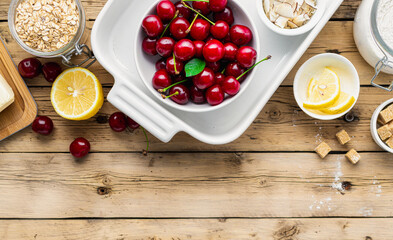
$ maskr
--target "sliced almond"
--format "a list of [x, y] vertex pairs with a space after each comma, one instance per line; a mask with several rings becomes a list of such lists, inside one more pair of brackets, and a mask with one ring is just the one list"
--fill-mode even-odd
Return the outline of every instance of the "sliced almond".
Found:
[[270, 2], [272, 1], [269, 0], [263, 0], [263, 4], [264, 8], [266, 14], [269, 14], [270, 11], [271, 13], [270, 9], [271, 5], [270, 7]]
[[298, 28], [298, 26], [294, 23], [292, 21], [288, 21], [287, 24], [289, 27], [289, 28], [294, 29], [294, 28]]
[[275, 22], [279, 16], [278, 14], [273, 11], [270, 11], [269, 13], [269, 17], [270, 21]]
[[293, 18], [294, 14], [293, 15], [293, 10], [291, 5], [287, 3], [283, 3], [279, 5], [274, 9], [276, 13], [283, 17], [289, 18]]
[[276, 25], [282, 28], [285, 28], [289, 19], [281, 16], [280, 17], [279, 16], [275, 22]]
[[316, 0], [305, 0], [305, 1], [307, 4], [308, 5], [313, 8], [316, 9], [317, 8], [316, 4]]
[[307, 21], [304, 15], [300, 15], [296, 17], [292, 20], [294, 24], [298, 25], [296, 26], [300, 26], [305, 25], [303, 24]]

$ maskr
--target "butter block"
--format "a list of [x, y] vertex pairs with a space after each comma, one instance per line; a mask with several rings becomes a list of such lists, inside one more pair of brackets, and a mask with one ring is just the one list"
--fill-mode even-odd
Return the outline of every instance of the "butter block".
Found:
[[14, 102], [14, 93], [11, 88], [10, 86], [2, 75], [0, 73], [0, 112], [1, 112]]

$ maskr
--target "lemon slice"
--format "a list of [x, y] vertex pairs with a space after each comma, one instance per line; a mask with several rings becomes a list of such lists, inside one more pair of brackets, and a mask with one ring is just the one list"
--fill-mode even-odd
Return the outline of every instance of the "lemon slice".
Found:
[[340, 95], [340, 81], [338, 76], [335, 72], [328, 68], [325, 68], [323, 72], [318, 76], [310, 80], [310, 82], [307, 90], [308, 94], [307, 102], [306, 100], [302, 105], [306, 108], [319, 110], [320, 109], [329, 107], [336, 102]]
[[342, 113], [346, 111], [354, 104], [355, 100], [355, 98], [349, 94], [345, 93], [346, 92], [341, 92], [339, 98], [331, 107], [323, 109], [320, 109], [321, 112], [331, 115], [338, 114]]
[[57, 113], [64, 118], [72, 120], [85, 120], [91, 118], [99, 111], [103, 104], [104, 100], [102, 87], [95, 75], [86, 69], [82, 68], [72, 68], [65, 71], [60, 75], [57, 78], [53, 84], [51, 92], [51, 101], [54, 108]]

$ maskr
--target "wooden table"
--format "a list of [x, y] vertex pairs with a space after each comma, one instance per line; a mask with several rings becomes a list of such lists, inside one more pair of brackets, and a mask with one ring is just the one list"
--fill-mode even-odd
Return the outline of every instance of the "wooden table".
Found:
[[[277, 240], [312, 239], [364, 239], [368, 240], [393, 239], [392, 227], [393, 223], [393, 166], [392, 155], [384, 152], [373, 142], [369, 130], [369, 122], [374, 109], [382, 102], [393, 96], [389, 93], [370, 86], [373, 69], [360, 56], [354, 43], [352, 33], [354, 13], [361, 0], [346, 0], [295, 68], [315, 54], [330, 52], [342, 54], [354, 63], [359, 73], [362, 85], [360, 98], [353, 112], [356, 121], [348, 123], [341, 119], [325, 122], [318, 121], [306, 116], [297, 106], [292, 93], [292, 82], [295, 70], [291, 73], [244, 135], [234, 142], [223, 146], [212, 146], [201, 143], [183, 133], [179, 134], [167, 145], [151, 136], [151, 152], [147, 157], [140, 154], [146, 143], [142, 131], [113, 133], [105, 121], [116, 109], [106, 101], [97, 117], [87, 121], [75, 122], [64, 120], [55, 113], [49, 100], [50, 86], [42, 77], [27, 82], [38, 104], [39, 114], [49, 116], [54, 120], [55, 132], [49, 137], [38, 136], [29, 128], [0, 143], [0, 239], [158, 239], [273, 239]], [[18, 62], [28, 56], [10, 36], [7, 23], [7, 11], [10, 0], [0, 0], [0, 34], [5, 40], [14, 60]], [[83, 161], [75, 161], [68, 152], [70, 141], [79, 136], [87, 137], [92, 143], [92, 153]], [[84, 0], [88, 17], [90, 30], [105, 0]], [[98, 63], [91, 68], [102, 82], [107, 94], [113, 83], [113, 79]], [[335, 150], [324, 161], [312, 151], [321, 140], [327, 141]], [[354, 137], [349, 146], [340, 146], [335, 139], [335, 132], [344, 128]], [[345, 159], [344, 155], [352, 147], [361, 152], [362, 160], [355, 167]], [[332, 186], [346, 181], [352, 184], [351, 189], [340, 192]], [[386, 82], [393, 77], [385, 75], [381, 79]]]

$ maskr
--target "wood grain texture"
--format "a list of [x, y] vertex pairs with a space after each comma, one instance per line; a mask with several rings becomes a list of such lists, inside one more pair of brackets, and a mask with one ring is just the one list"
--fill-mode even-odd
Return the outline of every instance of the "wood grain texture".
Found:
[[[379, 89], [370, 87], [363, 87], [358, 102], [353, 111], [356, 117], [354, 122], [348, 123], [341, 119], [326, 122], [313, 119], [301, 111], [298, 107], [293, 96], [293, 91], [291, 87], [280, 87], [246, 132], [237, 140], [231, 144], [217, 146], [201, 143], [184, 133], [180, 133], [168, 144], [163, 143], [151, 136], [151, 151], [213, 151], [217, 152], [226, 151], [313, 151], [317, 144], [324, 140], [336, 151], [347, 151], [349, 147], [353, 147], [360, 151], [383, 151], [374, 142], [371, 137], [369, 127], [371, 116], [379, 104], [386, 100], [391, 98], [391, 94]], [[138, 152], [145, 148], [146, 143], [142, 131], [137, 130], [133, 133], [129, 132], [117, 133], [113, 132], [106, 121], [111, 114], [117, 111], [110, 103], [106, 102], [96, 117], [86, 121], [71, 121], [63, 119], [55, 113], [50, 102], [50, 88], [31, 88], [32, 92], [38, 104], [39, 114], [48, 116], [53, 119], [55, 127], [54, 133], [50, 136], [39, 136], [29, 128], [0, 143], [0, 152], [68, 152], [68, 146], [73, 139], [81, 136], [91, 140], [94, 152]], [[354, 139], [346, 146], [340, 146], [335, 137], [335, 133], [344, 128]], [[104, 94], [108, 94], [108, 89], [104, 89]]]
[[[50, 218], [101, 217], [146, 218], [258, 217], [392, 217], [393, 202], [391, 197], [393, 193], [392, 158], [389, 153], [361, 153], [362, 160], [355, 167], [345, 159], [344, 154], [331, 154], [323, 161], [314, 153], [176, 153], [150, 154], [146, 157], [138, 153], [91, 154], [84, 161], [78, 162], [73, 160], [70, 154], [30, 153], [16, 154], [6, 153], [0, 155], [0, 188], [4, 194], [0, 201], [0, 217], [5, 218]], [[334, 187], [346, 180], [353, 185], [350, 190], [341, 192]]]
[[20, 220], [8, 221], [0, 221], [0, 238], [11, 240], [29, 239], [46, 240], [81, 240], [113, 239], [120, 240], [170, 240], [203, 239], [250, 240], [263, 240], [267, 239], [278, 240], [294, 240], [298, 239], [331, 240], [343, 239], [348, 240], [364, 240], [393, 239], [393, 234], [391, 230], [393, 223], [393, 219], [351, 219], [340, 218], [336, 219], [210, 219], [178, 220], [174, 219], [150, 220], [74, 220], [60, 221], [56, 220], [48, 221], [26, 221]]

